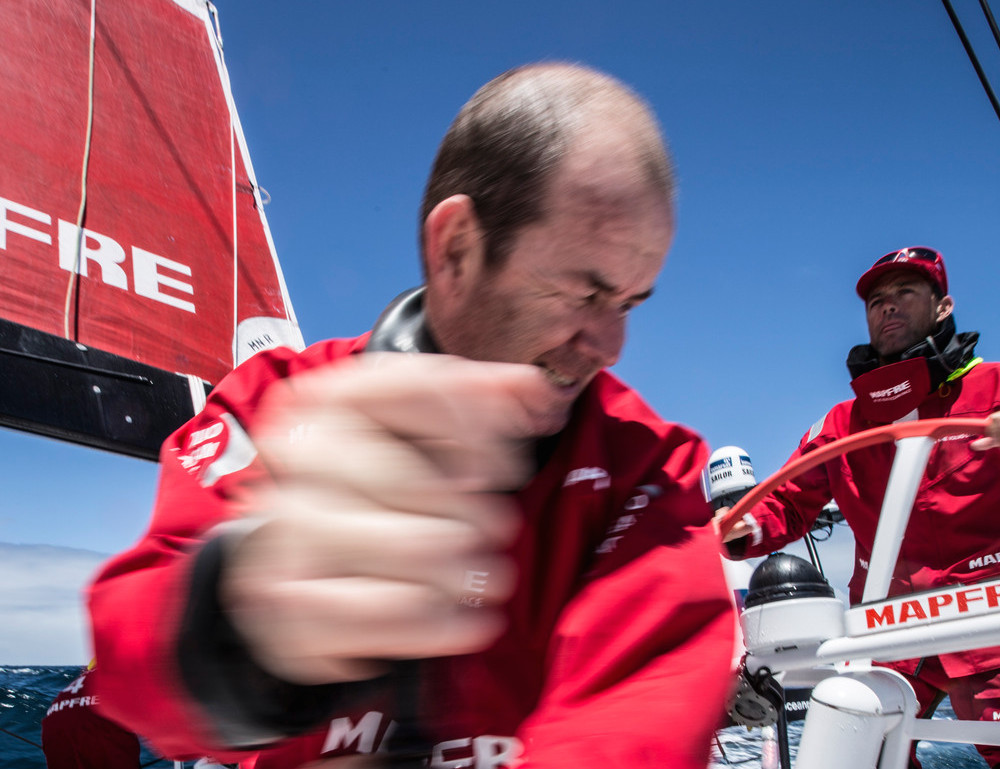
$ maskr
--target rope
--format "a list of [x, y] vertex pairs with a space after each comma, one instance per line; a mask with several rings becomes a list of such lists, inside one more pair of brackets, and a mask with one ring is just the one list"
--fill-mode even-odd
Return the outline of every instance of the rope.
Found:
[[84, 238], [83, 225], [85, 219], [87, 200], [87, 182], [93, 130], [95, 77], [96, 19], [96, 0], [91, 0], [89, 40], [88, 108], [86, 134], [81, 173], [80, 201], [77, 218], [77, 238], [76, 251], [69, 279], [64, 307], [64, 337], [70, 340], [70, 307], [75, 294], [77, 298], [73, 335], [74, 340], [78, 333], [78, 320], [79, 298], [76, 289], [81, 262], [83, 242]]
[[717, 732], [714, 736], [714, 740], [718, 748], [722, 758], [726, 764], [731, 764], [726, 754], [721, 741]]
[[6, 729], [0, 727], [0, 732], [1, 732], [15, 738], [41, 750], [42, 750], [42, 746], [32, 741]]
[[724, 744], [716, 733], [714, 736], [715, 743], [722, 759], [726, 765], [739, 765], [758, 760], [759, 757], [752, 756], [738, 760], [731, 760], [727, 755], [724, 749]]

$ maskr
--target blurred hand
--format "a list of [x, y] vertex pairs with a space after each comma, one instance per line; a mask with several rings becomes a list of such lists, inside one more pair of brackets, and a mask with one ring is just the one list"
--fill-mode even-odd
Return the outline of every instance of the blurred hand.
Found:
[[485, 648], [504, 629], [496, 606], [510, 596], [516, 578], [509, 560], [501, 554], [520, 526], [507, 498], [493, 492], [520, 487], [531, 469], [524, 451], [530, 438], [560, 429], [567, 415], [558, 394], [539, 369], [530, 366], [476, 362], [443, 356], [390, 354], [360, 356], [274, 385], [265, 396], [252, 437], [271, 478], [251, 488], [243, 502], [260, 524], [231, 548], [219, 589], [223, 604], [258, 662], [275, 675], [297, 683], [316, 683], [372, 677], [383, 671], [384, 660], [462, 654]]
[[987, 429], [983, 437], [971, 442], [970, 447], [975, 450], [985, 450], [993, 448], [1000, 447], [1000, 412], [995, 412], [989, 416]]

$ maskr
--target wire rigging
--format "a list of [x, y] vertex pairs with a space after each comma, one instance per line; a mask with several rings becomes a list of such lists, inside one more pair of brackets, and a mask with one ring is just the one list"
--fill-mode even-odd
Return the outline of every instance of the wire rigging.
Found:
[[[962, 25], [951, 4], [950, 0], [941, 0], [984, 89], [997, 116], [1000, 120], [1000, 104], [979, 61]], [[993, 32], [1000, 46], [1000, 34], [997, 30], [996, 23], [986, 0], [980, 0], [981, 5]]]
[[980, 0], [980, 4], [991, 30], [998, 47], [1000, 49], [1000, 28], [998, 28], [997, 23], [993, 15], [987, 0]]

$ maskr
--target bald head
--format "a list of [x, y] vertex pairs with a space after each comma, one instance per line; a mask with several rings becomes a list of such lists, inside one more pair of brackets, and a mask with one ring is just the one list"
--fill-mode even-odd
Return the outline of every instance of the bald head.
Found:
[[[486, 240], [487, 263], [494, 269], [502, 264], [518, 230], [545, 217], [547, 194], [557, 171], [566, 163], [585, 156], [592, 163], [595, 152], [580, 152], [581, 144], [603, 143], [619, 159], [627, 159], [633, 190], [622, 190], [622, 194], [635, 194], [636, 185], [645, 193], [657, 193], [670, 208], [674, 191], [672, 166], [658, 124], [646, 104], [624, 84], [603, 73], [577, 65], [554, 63], [525, 66], [506, 72], [483, 86], [460, 111], [443, 139], [426, 188], [421, 213], [421, 226], [437, 204], [456, 193], [470, 196]], [[610, 171], [610, 155], [605, 170]]]

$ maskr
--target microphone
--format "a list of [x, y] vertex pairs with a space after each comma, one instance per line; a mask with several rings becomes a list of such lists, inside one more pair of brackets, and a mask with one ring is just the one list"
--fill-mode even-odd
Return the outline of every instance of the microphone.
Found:
[[736, 446], [725, 446], [716, 450], [710, 455], [706, 469], [707, 479], [707, 496], [714, 510], [724, 507], [731, 507], [750, 491], [757, 483], [751, 461], [746, 451]]

